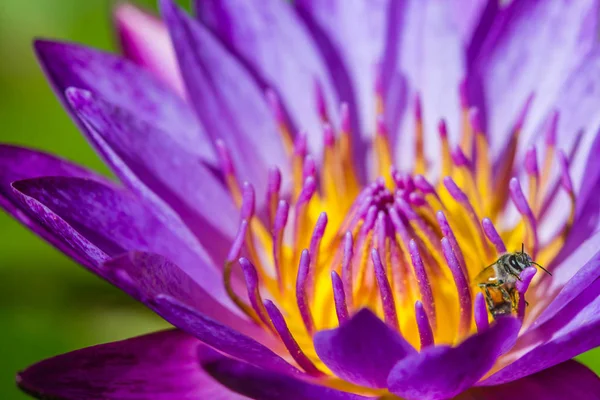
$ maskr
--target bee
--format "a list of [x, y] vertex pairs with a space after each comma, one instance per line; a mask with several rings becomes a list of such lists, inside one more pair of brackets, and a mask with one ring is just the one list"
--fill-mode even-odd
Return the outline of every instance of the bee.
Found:
[[531, 256], [524, 251], [524, 244], [521, 251], [503, 254], [493, 263], [487, 267], [475, 278], [479, 287], [483, 290], [488, 309], [494, 318], [510, 314], [517, 309], [518, 301], [518, 294], [515, 283], [521, 280], [520, 275], [523, 270], [533, 265], [537, 266], [550, 275], [553, 275], [542, 266], [534, 261]]

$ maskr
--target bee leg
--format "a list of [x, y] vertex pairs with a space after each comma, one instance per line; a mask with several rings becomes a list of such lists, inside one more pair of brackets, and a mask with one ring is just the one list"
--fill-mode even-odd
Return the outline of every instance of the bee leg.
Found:
[[[519, 303], [519, 299], [523, 294], [516, 292], [518, 293], [518, 297], [514, 295], [516, 291], [515, 289], [512, 289], [510, 293], [512, 298], [512, 306], [514, 311], [518, 311]], [[529, 302], [528, 302], [524, 299], [523, 298], [526, 307], [530, 306], [529, 305]]]
[[514, 303], [513, 299], [505, 288], [501, 286], [498, 287], [501, 293], [503, 298], [506, 302], [510, 302], [512, 304]]
[[480, 283], [478, 287], [483, 288], [483, 289], [485, 293], [485, 298], [487, 306], [489, 311], [493, 314], [494, 306], [494, 304], [491, 295], [489, 291], [489, 286], [493, 286], [493, 284]]
[[514, 312], [518, 312], [518, 300], [517, 296], [514, 296], [514, 291], [511, 291], [512, 303], [512, 308]]
[[493, 315], [494, 313], [495, 306], [494, 304], [490, 293], [488, 288], [486, 286], [485, 288], [485, 298], [488, 309]]

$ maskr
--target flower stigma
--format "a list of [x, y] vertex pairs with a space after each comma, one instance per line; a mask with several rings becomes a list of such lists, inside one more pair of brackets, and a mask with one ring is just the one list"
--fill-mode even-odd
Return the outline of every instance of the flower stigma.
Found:
[[[446, 125], [442, 120], [437, 127], [440, 141], [440, 165], [438, 171], [432, 171], [426, 158], [422, 105], [417, 95], [412, 113], [415, 121], [415, 160], [412, 171], [400, 171], [394, 165], [387, 127], [384, 121], [385, 105], [381, 95], [376, 96], [377, 119], [372, 142], [377, 178], [365, 185], [360, 184], [352, 156], [351, 111], [346, 104], [341, 105], [339, 128], [332, 126], [321, 90], [317, 86], [315, 108], [323, 124], [324, 153], [318, 163], [308, 152], [306, 135], [300, 133], [293, 138], [277, 96], [270, 91], [267, 96], [289, 156], [292, 172], [290, 193], [284, 193], [281, 174], [277, 168], [270, 169], [264, 210], [257, 210], [254, 188], [250, 183], [239, 181], [228, 150], [221, 142], [217, 145], [226, 182], [233, 199], [240, 209], [241, 223], [224, 268], [224, 280], [228, 295], [243, 312], [278, 338], [299, 367], [313, 376], [333, 375], [316, 354], [312, 338], [317, 331], [336, 328], [361, 308], [368, 308], [417, 349], [437, 344], [455, 345], [494, 321], [475, 278], [501, 255], [524, 247], [533, 260], [542, 265], [549, 264], [563, 245], [574, 219], [575, 196], [568, 170], [569, 156], [556, 149], [557, 112], [549, 121], [542, 151], [543, 161], [540, 169], [536, 147], [527, 148], [522, 168], [517, 160], [519, 138], [531, 98], [515, 120], [509, 140], [498, 160], [494, 163], [477, 108], [469, 108], [466, 96], [461, 95], [462, 118], [461, 139], [455, 147], [451, 146]], [[554, 236], [543, 242], [538, 233], [539, 221], [547, 214], [553, 199], [561, 189], [570, 198], [570, 215]], [[523, 320], [525, 314], [524, 295], [530, 282], [534, 286], [542, 276], [529, 269], [523, 272], [524, 282], [518, 282], [519, 304], [512, 313]], [[503, 221], [510, 207], [518, 212], [519, 220], [507, 227]], [[234, 277], [240, 267], [246, 285], [234, 285]], [[552, 179], [551, 171], [557, 164], [559, 179]], [[525, 191], [516, 175], [527, 180]], [[434, 180], [427, 177], [435, 174], [442, 177]]]

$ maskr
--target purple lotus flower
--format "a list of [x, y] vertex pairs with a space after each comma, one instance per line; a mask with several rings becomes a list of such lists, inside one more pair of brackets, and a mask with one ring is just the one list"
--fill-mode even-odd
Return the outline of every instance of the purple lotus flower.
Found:
[[160, 0], [163, 22], [127, 4], [117, 8], [116, 23], [126, 58], [68, 43], [40, 40], [34, 46], [45, 72], [68, 112], [120, 179], [118, 184], [51, 155], [7, 145], [0, 146], [0, 202], [11, 215], [77, 261], [146, 305], [178, 329], [85, 349], [40, 362], [18, 374], [20, 388], [39, 398], [80, 399], [425, 399], [597, 399], [600, 393], [599, 377], [570, 358], [600, 344], [600, 204], [600, 139], [600, 56], [597, 0], [565, 1], [515, 0], [502, 9], [492, 0], [453, 1], [325, 0], [196, 1], [196, 20], [166, 0]]

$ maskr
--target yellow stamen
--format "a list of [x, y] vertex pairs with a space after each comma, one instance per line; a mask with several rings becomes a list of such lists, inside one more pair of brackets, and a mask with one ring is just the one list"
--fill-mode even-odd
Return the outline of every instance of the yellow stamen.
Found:
[[[271, 315], [277, 306], [298, 346], [288, 347], [293, 359], [331, 374], [316, 354], [312, 339], [313, 332], [337, 327], [339, 299], [344, 298], [347, 318], [363, 307], [370, 309], [418, 349], [421, 344], [419, 334], [425, 331], [415, 318], [415, 301], [428, 313], [428, 321], [435, 344], [454, 345], [477, 331], [470, 305], [479, 289], [475, 277], [486, 267], [496, 260], [507, 242], [509, 249], [526, 242], [528, 251], [534, 256], [539, 246], [539, 262], [549, 263], [562, 246], [574, 220], [575, 202], [564, 155], [559, 155], [563, 168], [563, 184], [571, 198], [571, 215], [561, 232], [549, 243], [538, 245], [537, 220], [543, 218], [543, 181], [532, 164], [525, 167], [529, 177], [529, 199], [518, 191], [514, 180], [509, 184], [515, 170], [516, 152], [522, 121], [516, 124], [499, 165], [492, 165], [488, 142], [476, 114], [463, 104], [464, 129], [461, 146], [451, 153], [445, 125], [440, 124], [442, 178], [431, 185], [423, 176], [411, 176], [393, 168], [394, 161], [383, 119], [383, 100], [377, 96], [378, 125], [372, 142], [380, 178], [361, 188], [352, 159], [348, 108], [343, 106], [338, 138], [331, 126], [325, 126], [324, 151], [320, 170], [307, 151], [305, 137], [297, 137], [291, 157], [294, 187], [287, 210], [289, 194], [279, 193], [280, 185], [270, 178], [266, 205], [269, 218], [268, 231], [248, 205], [249, 192], [238, 184], [232, 167], [226, 163], [225, 176], [232, 195], [242, 210], [242, 218], [247, 224], [244, 234], [245, 252], [255, 265], [262, 293], [250, 292], [251, 308], [234, 292], [231, 282], [232, 259], [225, 264], [224, 275], [226, 290], [236, 304], [257, 323], [265, 324], [260, 294], [274, 302], [268, 308]], [[421, 107], [418, 98], [415, 107], [415, 174], [425, 173], [427, 169]], [[495, 227], [507, 209], [509, 193], [523, 217], [515, 227], [497, 231]], [[375, 393], [341, 383], [344, 388], [357, 392]], [[338, 273], [337, 289], [332, 288], [331, 271]], [[555, 159], [553, 146], [547, 146], [546, 159]], [[288, 337], [275, 327], [266, 324], [267, 329], [278, 331], [276, 337]], [[290, 213], [290, 223], [281, 215], [280, 206]], [[327, 120], [323, 101], [319, 109], [323, 120]], [[341, 385], [335, 378], [328, 378], [331, 385]], [[340, 279], [347, 279], [340, 290]]]
[[425, 174], [427, 167], [424, 146], [424, 129], [421, 108], [420, 100], [417, 98], [415, 113], [415, 154], [416, 158], [415, 161], [414, 174]]

